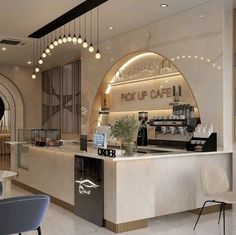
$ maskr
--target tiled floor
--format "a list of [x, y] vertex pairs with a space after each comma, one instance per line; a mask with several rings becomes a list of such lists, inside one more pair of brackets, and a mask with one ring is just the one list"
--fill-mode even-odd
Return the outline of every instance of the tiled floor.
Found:
[[[217, 225], [218, 213], [210, 214], [202, 216], [196, 231], [193, 231], [192, 228], [196, 218], [196, 214], [189, 213], [181, 213], [150, 220], [148, 228], [138, 230], [124, 233], [122, 234], [127, 235], [222, 235], [222, 225], [219, 226]], [[52, 203], [51, 203], [45, 219], [43, 223], [42, 228], [43, 235], [109, 235], [113, 233], [103, 228], [98, 227], [76, 216], [72, 213], [59, 207]], [[232, 211], [226, 211], [226, 217], [227, 227], [226, 235], [236, 235], [236, 214], [232, 213]], [[29, 193], [18, 187], [12, 185], [12, 191], [11, 196], [24, 195], [28, 195]], [[35, 232], [31, 232], [27, 233], [24, 233], [24, 235], [31, 235], [38, 234]]]

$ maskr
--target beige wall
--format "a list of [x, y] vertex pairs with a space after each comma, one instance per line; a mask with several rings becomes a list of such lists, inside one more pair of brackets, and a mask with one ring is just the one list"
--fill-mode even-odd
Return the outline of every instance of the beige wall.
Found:
[[[31, 68], [0, 64], [0, 73], [6, 77], [14, 83], [18, 89], [22, 97], [24, 105], [24, 128], [41, 128], [41, 116], [42, 116], [41, 112], [42, 108], [41, 103], [41, 76], [34, 80], [31, 78], [32, 72]], [[17, 112], [16, 114], [16, 119], [17, 117]]]
[[[82, 104], [89, 110], [87, 121], [82, 127], [83, 132], [89, 133], [89, 120], [92, 109], [92, 105], [99, 86], [112, 65], [121, 58], [129, 53], [136, 51], [149, 51], [158, 53], [170, 59], [174, 58], [174, 63], [184, 76], [192, 89], [200, 110], [202, 123], [213, 123], [216, 131], [218, 132], [218, 144], [223, 147], [223, 126], [224, 122], [223, 117], [223, 50], [223, 26], [224, 8], [221, 0], [214, 0], [207, 3], [164, 19], [146, 26], [113, 38], [102, 43], [101, 46], [102, 58], [98, 62], [90, 54], [82, 52]], [[109, 45], [111, 49], [106, 49]], [[193, 58], [196, 54], [197, 59]], [[191, 54], [191, 58], [187, 57]], [[86, 104], [83, 103], [86, 99]], [[203, 15], [206, 17], [199, 17]]]

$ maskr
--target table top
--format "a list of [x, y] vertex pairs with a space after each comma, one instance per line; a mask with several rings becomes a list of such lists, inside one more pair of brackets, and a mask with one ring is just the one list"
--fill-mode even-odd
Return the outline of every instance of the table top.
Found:
[[0, 182], [3, 181], [10, 180], [14, 177], [18, 175], [18, 173], [13, 171], [10, 171], [0, 170]]

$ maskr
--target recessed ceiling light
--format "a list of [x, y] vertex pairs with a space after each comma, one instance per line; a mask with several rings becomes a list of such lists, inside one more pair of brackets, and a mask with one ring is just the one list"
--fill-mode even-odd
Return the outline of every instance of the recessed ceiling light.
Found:
[[109, 26], [108, 29], [110, 30], [114, 30], [114, 26]]
[[29, 65], [33, 63], [30, 61], [28, 61], [27, 64], [29, 64]]
[[107, 46], [106, 49], [109, 50], [112, 48], [109, 46]]
[[2, 47], [2, 51], [6, 51], [7, 50], [6, 47]]
[[205, 15], [202, 14], [198, 17], [202, 18], [205, 18]]
[[168, 7], [168, 4], [163, 4], [165, 3], [161, 4], [160, 5], [161, 8], [165, 8]]

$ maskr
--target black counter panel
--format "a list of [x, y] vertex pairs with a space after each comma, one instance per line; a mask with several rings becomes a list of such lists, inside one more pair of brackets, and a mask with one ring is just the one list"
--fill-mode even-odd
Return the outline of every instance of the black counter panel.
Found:
[[90, 158], [76, 155], [75, 158], [75, 214], [82, 218], [83, 218], [99, 226], [103, 226], [104, 208], [104, 164], [103, 160], [99, 159]]

